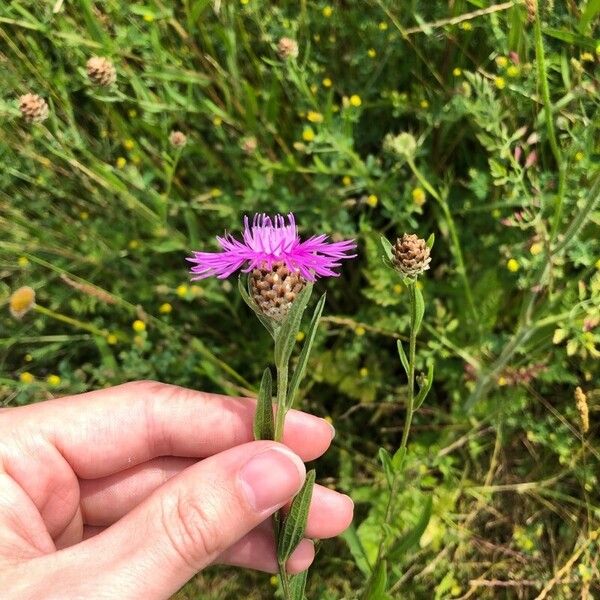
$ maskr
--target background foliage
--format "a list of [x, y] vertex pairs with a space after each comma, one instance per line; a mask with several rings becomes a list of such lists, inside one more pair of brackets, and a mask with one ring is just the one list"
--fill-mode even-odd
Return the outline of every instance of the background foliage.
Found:
[[[598, 595], [599, 513], [597, 432], [600, 278], [598, 190], [593, 187], [599, 166], [598, 1], [540, 1], [538, 21], [531, 20], [536, 2], [491, 4], [486, 0], [353, 0], [324, 2], [247, 0], [49, 1], [9, 0], [0, 7], [0, 228], [0, 305], [22, 284], [35, 288], [39, 310], [14, 320], [5, 308], [0, 317], [0, 396], [6, 407], [141, 378], [154, 378], [190, 387], [243, 395], [253, 394], [270, 356], [269, 341], [237, 294], [234, 281], [189, 284], [184, 258], [190, 250], [215, 248], [214, 234], [239, 230], [243, 214], [294, 211], [304, 233], [357, 238], [361, 256], [327, 284], [327, 306], [300, 404], [304, 409], [332, 418], [338, 431], [334, 447], [318, 465], [318, 479], [350, 493], [356, 502], [355, 527], [344, 540], [323, 542], [309, 581], [310, 598], [353, 598], [363, 584], [381, 532], [385, 479], [377, 458], [377, 447], [396, 448], [401, 436], [405, 382], [395, 348], [409, 327], [405, 287], [380, 263], [379, 233], [391, 239], [405, 231], [436, 235], [431, 271], [422, 280], [427, 306], [418, 348], [419, 370], [435, 359], [437, 381], [415, 419], [397, 529], [404, 532], [418, 521], [426, 498], [432, 497], [432, 515], [423, 534], [394, 564], [394, 598], [590, 598]], [[180, 598], [266, 598], [272, 595], [267, 576], [216, 568], [180, 591]], [[118, 69], [117, 85], [107, 89], [91, 86], [85, 75], [85, 62], [93, 55], [108, 56]], [[16, 98], [30, 91], [45, 97], [51, 114], [45, 123], [29, 127], [20, 117]], [[572, 393], [578, 384], [587, 393], [591, 430], [583, 434]], [[417, 142], [413, 154], [398, 156], [383, 139], [409, 131]], [[282, 35], [299, 40], [298, 60], [281, 60], [275, 49]], [[185, 131], [189, 143], [180, 152], [169, 145], [169, 131]]]

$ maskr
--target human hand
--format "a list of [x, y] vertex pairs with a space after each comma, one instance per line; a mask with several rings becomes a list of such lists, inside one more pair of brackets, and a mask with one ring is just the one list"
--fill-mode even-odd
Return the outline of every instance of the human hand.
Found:
[[[135, 382], [108, 389], [17, 408], [0, 409], [0, 579], [5, 600], [94, 598], [153, 599], [167, 598], [199, 571], [210, 564], [221, 563], [277, 572], [270, 515], [290, 501], [305, 479], [304, 461], [313, 460], [327, 451], [334, 432], [325, 420], [291, 409], [285, 420], [284, 445], [269, 441], [252, 441], [253, 401], [203, 393], [155, 382]], [[340, 534], [351, 522], [353, 505], [349, 497], [317, 485], [314, 489], [306, 533], [308, 538], [325, 538]], [[312, 541], [303, 539], [287, 564], [290, 573], [306, 570], [315, 556]]]

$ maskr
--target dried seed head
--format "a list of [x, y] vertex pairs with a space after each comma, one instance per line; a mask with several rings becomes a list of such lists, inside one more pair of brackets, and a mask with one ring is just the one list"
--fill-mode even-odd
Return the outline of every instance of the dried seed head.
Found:
[[538, 0], [525, 0], [525, 5], [527, 12], [528, 21], [531, 23], [535, 20], [538, 8]]
[[48, 105], [42, 97], [36, 94], [29, 93], [19, 97], [19, 108], [23, 118], [30, 123], [35, 123], [44, 121], [48, 117], [49, 111]]
[[257, 141], [255, 137], [251, 136], [252, 137], [247, 137], [242, 140], [241, 144], [241, 148], [246, 155], [252, 155], [256, 151], [257, 147]]
[[12, 316], [17, 319], [21, 319], [24, 315], [32, 309], [35, 303], [35, 292], [30, 286], [24, 286], [19, 288], [13, 292], [9, 299], [9, 310]]
[[383, 144], [383, 149], [387, 152], [406, 158], [412, 158], [415, 154], [417, 147], [417, 142], [414, 136], [406, 131], [397, 135], [389, 134], [385, 136]]
[[108, 87], [116, 82], [117, 75], [116, 70], [112, 62], [108, 58], [95, 56], [87, 60], [87, 74], [90, 81], [94, 84], [101, 86]]
[[182, 131], [175, 130], [170, 133], [169, 140], [172, 146], [177, 148], [185, 146], [187, 142], [187, 137]]
[[253, 270], [250, 276], [251, 296], [264, 314], [276, 321], [282, 321], [286, 316], [292, 304], [306, 285], [306, 281], [299, 273], [289, 270], [283, 262], [274, 262], [271, 269], [265, 267]]
[[296, 58], [299, 53], [299, 49], [297, 41], [293, 39], [286, 37], [282, 37], [279, 41], [277, 47], [277, 53], [281, 59]]
[[414, 234], [405, 234], [398, 239], [392, 249], [393, 259], [393, 265], [399, 272], [408, 277], [415, 278], [430, 268], [430, 250], [425, 241]]
[[576, 401], [576, 405], [580, 415], [581, 427], [582, 432], [585, 433], [589, 430], [589, 411], [587, 399], [586, 395], [580, 387], [576, 387], [574, 395]]

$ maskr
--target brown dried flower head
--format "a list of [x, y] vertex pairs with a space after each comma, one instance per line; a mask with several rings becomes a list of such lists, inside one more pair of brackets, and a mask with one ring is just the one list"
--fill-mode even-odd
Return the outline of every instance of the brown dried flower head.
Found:
[[291, 38], [286, 37], [282, 37], [279, 41], [277, 45], [277, 52], [280, 58], [283, 59], [296, 58], [299, 53], [299, 49], [297, 41]]
[[14, 291], [9, 300], [9, 311], [14, 318], [20, 319], [32, 309], [35, 303], [35, 291], [30, 286], [23, 286]]
[[49, 111], [48, 105], [42, 97], [36, 94], [29, 93], [21, 96], [19, 99], [19, 109], [23, 118], [30, 123], [36, 123], [44, 121], [48, 117]]
[[393, 262], [394, 267], [402, 274], [408, 277], [415, 278], [430, 268], [430, 250], [425, 240], [420, 238], [415, 234], [405, 234], [400, 238], [398, 238], [395, 244], [392, 248]]
[[296, 299], [298, 295], [306, 285], [306, 281], [299, 273], [289, 270], [283, 262], [274, 262], [271, 269], [266, 268], [254, 269], [250, 276], [250, 286], [251, 296], [263, 313], [274, 320], [281, 321], [286, 317], [292, 304]]
[[94, 84], [101, 86], [108, 87], [116, 82], [117, 75], [116, 70], [112, 62], [108, 58], [95, 56], [87, 60], [87, 74], [90, 81]]
[[588, 432], [589, 428], [589, 409], [586, 395], [578, 385], [575, 390], [575, 395], [576, 405], [580, 415], [581, 427], [582, 432], [584, 433]]
[[175, 130], [170, 133], [169, 140], [172, 146], [179, 148], [185, 146], [187, 142], [187, 137], [182, 131]]

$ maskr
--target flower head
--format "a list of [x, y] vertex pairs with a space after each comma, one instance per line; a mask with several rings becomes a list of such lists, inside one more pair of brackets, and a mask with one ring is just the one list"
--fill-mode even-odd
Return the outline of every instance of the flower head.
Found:
[[35, 291], [30, 286], [23, 286], [13, 292], [9, 299], [9, 310], [12, 316], [17, 319], [21, 319], [26, 314], [34, 307], [35, 301]]
[[287, 224], [284, 216], [278, 215], [272, 218], [263, 213], [255, 215], [251, 225], [248, 217], [244, 217], [243, 241], [239, 241], [230, 235], [216, 237], [222, 252], [194, 252], [192, 257], [186, 259], [196, 265], [191, 268], [192, 280], [197, 280], [212, 276], [224, 279], [240, 269], [244, 272], [250, 272], [256, 269], [266, 269], [271, 270], [276, 263], [282, 263], [291, 272], [296, 272], [307, 281], [314, 281], [317, 277], [338, 276], [334, 269], [340, 266], [340, 261], [357, 255], [348, 253], [357, 247], [353, 240], [330, 242], [325, 234], [315, 236], [303, 241], [299, 237], [294, 215], [290, 213], [287, 217]]
[[415, 234], [405, 234], [402, 237], [397, 239], [395, 244], [392, 248], [393, 264], [397, 271], [407, 277], [413, 278], [417, 277], [430, 268], [431, 257], [430, 256], [430, 249], [425, 240], [420, 238]]

